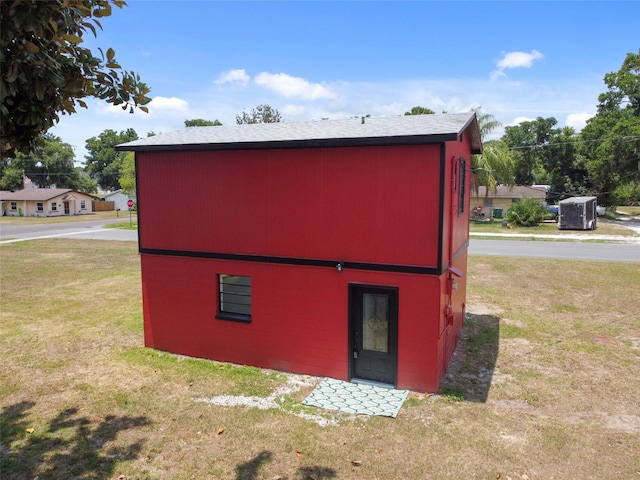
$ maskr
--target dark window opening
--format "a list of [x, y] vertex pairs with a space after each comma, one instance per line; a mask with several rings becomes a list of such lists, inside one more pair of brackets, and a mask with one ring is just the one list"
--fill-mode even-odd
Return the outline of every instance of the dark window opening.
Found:
[[464, 158], [460, 158], [459, 163], [459, 172], [458, 207], [458, 215], [463, 214], [465, 210], [465, 192], [466, 170], [466, 161]]
[[219, 309], [216, 318], [220, 319], [240, 321], [249, 323], [251, 320], [251, 277], [234, 275], [219, 274]]

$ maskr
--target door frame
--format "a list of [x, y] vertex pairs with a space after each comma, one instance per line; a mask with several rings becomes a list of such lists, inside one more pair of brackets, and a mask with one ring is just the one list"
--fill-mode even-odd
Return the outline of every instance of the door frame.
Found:
[[[399, 300], [399, 291], [398, 287], [383, 285], [375, 285], [354, 283], [350, 283], [348, 286], [348, 344], [347, 352], [348, 356], [349, 380], [358, 383], [365, 383], [389, 387], [389, 386], [396, 387], [398, 375], [398, 350]], [[365, 293], [380, 293], [389, 295], [389, 319], [388, 342], [388, 353], [391, 358], [393, 373], [393, 382], [382, 382], [378, 380], [359, 377], [355, 373], [354, 351], [356, 319], [355, 313], [358, 301], [362, 303], [362, 295]]]

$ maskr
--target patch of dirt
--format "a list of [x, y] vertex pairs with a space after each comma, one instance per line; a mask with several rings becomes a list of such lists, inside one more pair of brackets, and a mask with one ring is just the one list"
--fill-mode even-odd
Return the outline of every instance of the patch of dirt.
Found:
[[623, 336], [620, 338], [624, 341], [629, 343], [630, 348], [638, 350], [639, 348], [640, 350], [640, 337], [627, 336]]
[[[222, 406], [236, 407], [241, 406], [253, 408], [257, 408], [261, 410], [276, 409], [283, 409], [280, 402], [288, 395], [295, 393], [306, 387], [316, 387], [319, 382], [320, 378], [291, 374], [287, 374], [287, 382], [278, 388], [267, 397], [241, 396], [224, 395], [208, 398], [199, 398], [193, 399], [197, 402], [205, 403]], [[334, 418], [327, 416], [306, 413], [299, 411], [287, 411], [292, 415], [309, 420], [323, 427], [337, 425], [338, 423]]]
[[566, 412], [556, 409], [540, 408], [520, 400], [509, 400], [503, 399], [492, 402], [495, 408], [501, 410], [507, 410], [522, 414], [533, 416], [539, 418], [544, 418], [556, 420], [570, 425], [589, 424], [600, 427], [605, 430], [622, 433], [635, 434], [640, 432], [640, 416], [631, 414], [621, 413], [614, 414], [605, 412]]
[[487, 315], [492, 315], [496, 316], [503, 312], [501, 308], [495, 305], [486, 304], [482, 303], [475, 302], [471, 303], [471, 301], [467, 308], [468, 315], [474, 315], [478, 316]]
[[522, 328], [526, 325], [523, 322], [509, 318], [504, 317], [506, 318], [501, 318], [501, 323], [503, 323], [507, 325], [515, 326], [516, 327]]

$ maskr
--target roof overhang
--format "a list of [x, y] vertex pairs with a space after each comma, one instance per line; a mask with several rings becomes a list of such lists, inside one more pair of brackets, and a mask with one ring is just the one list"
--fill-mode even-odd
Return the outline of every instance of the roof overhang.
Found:
[[454, 141], [459, 138], [459, 134], [444, 134], [440, 135], [382, 137], [318, 139], [252, 142], [214, 143], [172, 144], [135, 146], [121, 145], [114, 147], [119, 151], [150, 152], [179, 151], [260, 150], [271, 149], [293, 149], [316, 148], [328, 148], [374, 146], [423, 145], [443, 143], [449, 141]]
[[188, 151], [212, 151], [326, 148], [377, 146], [429, 145], [463, 140], [463, 137], [469, 141], [470, 149], [473, 154], [483, 152], [476, 114], [472, 112], [454, 114], [442, 114], [372, 118], [368, 117], [302, 122], [202, 127], [191, 127], [125, 143], [114, 147], [119, 151], [149, 152]]

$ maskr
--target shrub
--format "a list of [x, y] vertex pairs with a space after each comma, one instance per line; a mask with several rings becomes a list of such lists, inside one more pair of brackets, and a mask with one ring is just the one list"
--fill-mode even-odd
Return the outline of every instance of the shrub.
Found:
[[539, 225], [545, 218], [547, 214], [547, 210], [541, 201], [530, 197], [526, 197], [515, 203], [510, 208], [506, 218], [509, 223], [515, 226], [522, 227], [530, 227]]
[[613, 193], [613, 199], [616, 205], [630, 205], [640, 201], [640, 183], [631, 181], [627, 183], [621, 184], [616, 187]]

